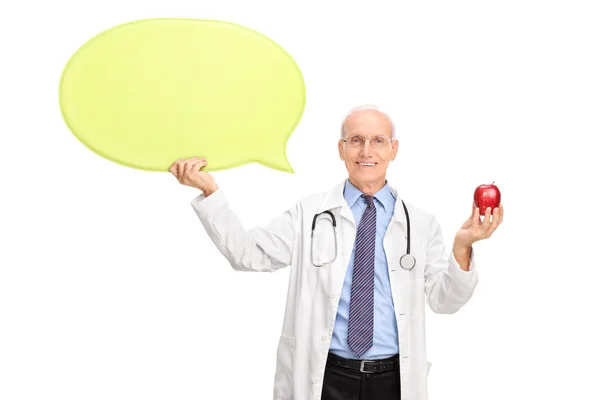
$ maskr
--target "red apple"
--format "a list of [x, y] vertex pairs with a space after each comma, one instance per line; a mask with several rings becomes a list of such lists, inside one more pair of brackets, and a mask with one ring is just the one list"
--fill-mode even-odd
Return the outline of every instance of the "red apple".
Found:
[[498, 207], [501, 201], [501, 194], [497, 186], [493, 184], [483, 184], [477, 187], [474, 193], [474, 200], [475, 204], [479, 209], [480, 215], [484, 215], [487, 207], [491, 207], [492, 214], [495, 207]]

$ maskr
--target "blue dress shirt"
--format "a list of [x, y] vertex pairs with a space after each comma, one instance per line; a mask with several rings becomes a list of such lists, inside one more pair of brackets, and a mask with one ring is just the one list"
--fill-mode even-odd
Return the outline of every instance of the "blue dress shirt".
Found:
[[[390, 357], [399, 353], [396, 318], [390, 284], [387, 262], [383, 245], [384, 236], [393, 214], [396, 201], [386, 182], [385, 186], [376, 193], [374, 203], [376, 207], [376, 230], [374, 288], [374, 331], [373, 346], [360, 357], [351, 350], [347, 342], [349, 308], [355, 249], [353, 248], [343, 286], [329, 351], [339, 356], [352, 359], [378, 359]], [[357, 228], [367, 203], [360, 195], [364, 194], [347, 180], [344, 189], [344, 196], [354, 216]]]

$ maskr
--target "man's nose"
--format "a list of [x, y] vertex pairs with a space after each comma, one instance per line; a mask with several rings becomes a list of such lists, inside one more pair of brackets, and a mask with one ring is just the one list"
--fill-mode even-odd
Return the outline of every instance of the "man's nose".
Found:
[[372, 150], [371, 145], [369, 140], [365, 140], [364, 144], [361, 149], [361, 155], [364, 156], [369, 156], [372, 152]]

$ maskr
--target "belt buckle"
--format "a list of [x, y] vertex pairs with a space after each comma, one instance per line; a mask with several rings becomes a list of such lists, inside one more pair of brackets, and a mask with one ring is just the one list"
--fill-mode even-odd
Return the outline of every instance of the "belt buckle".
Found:
[[376, 371], [365, 371], [364, 368], [365, 362], [377, 363], [372, 361], [366, 360], [361, 360], [360, 367], [360, 372], [365, 373], [373, 373]]

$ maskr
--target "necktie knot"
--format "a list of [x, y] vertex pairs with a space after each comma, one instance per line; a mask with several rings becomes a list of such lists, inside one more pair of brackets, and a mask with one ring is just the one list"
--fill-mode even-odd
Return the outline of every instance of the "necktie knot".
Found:
[[368, 195], [363, 194], [362, 196], [365, 200], [368, 206], [371, 207], [373, 206], [374, 202], [374, 196]]

